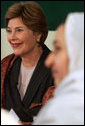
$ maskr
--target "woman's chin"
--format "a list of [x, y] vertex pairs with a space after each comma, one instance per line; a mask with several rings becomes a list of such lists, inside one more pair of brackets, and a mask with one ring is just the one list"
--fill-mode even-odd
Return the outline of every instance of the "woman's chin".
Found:
[[58, 75], [56, 73], [52, 73], [52, 77], [53, 77], [55, 81]]
[[17, 56], [21, 56], [22, 54], [20, 52], [14, 51], [14, 54]]
[[54, 81], [54, 85], [57, 87], [61, 82], [61, 79], [57, 79], [57, 77]]

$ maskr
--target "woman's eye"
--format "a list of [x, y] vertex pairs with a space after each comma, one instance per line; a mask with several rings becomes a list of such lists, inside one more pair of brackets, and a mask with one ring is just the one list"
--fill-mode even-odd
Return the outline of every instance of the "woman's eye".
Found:
[[6, 33], [11, 33], [11, 30], [7, 30], [9, 29], [5, 30], [8, 32]]
[[20, 32], [24, 31], [21, 29], [16, 30], [19, 32]]
[[56, 47], [56, 50], [60, 50], [61, 48], [60, 47]]
[[54, 50], [55, 53], [57, 53], [62, 49], [60, 47], [56, 47]]
[[56, 47], [55, 50], [56, 51], [60, 51], [62, 49], [60, 47]]

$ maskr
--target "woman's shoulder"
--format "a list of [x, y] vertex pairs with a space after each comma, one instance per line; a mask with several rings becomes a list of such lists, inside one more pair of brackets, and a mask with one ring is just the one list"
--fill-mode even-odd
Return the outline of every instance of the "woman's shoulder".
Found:
[[[11, 54], [7, 56], [2, 59], [1, 64], [1, 76], [4, 78], [8, 70], [9, 71], [13, 65], [14, 62], [17, 58], [18, 57], [14, 55], [16, 54]], [[2, 78], [2, 80], [3, 80], [3, 79]]]
[[5, 57], [1, 60], [1, 64], [7, 63], [8, 62], [14, 57], [14, 53], [11, 54]]

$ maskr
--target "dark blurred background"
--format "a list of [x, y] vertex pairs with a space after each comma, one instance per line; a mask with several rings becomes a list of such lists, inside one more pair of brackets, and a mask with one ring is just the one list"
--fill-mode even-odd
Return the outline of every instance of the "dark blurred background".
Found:
[[[64, 20], [68, 13], [73, 12], [83, 12], [84, 10], [84, 1], [35, 1], [40, 4], [44, 11], [47, 19], [48, 25], [48, 29], [51, 30], [55, 30], [57, 26], [58, 26], [60, 22], [64, 21]], [[2, 1], [1, 4], [1, 28], [5, 28], [4, 17], [8, 8], [12, 5], [12, 4], [17, 3], [21, 1]]]

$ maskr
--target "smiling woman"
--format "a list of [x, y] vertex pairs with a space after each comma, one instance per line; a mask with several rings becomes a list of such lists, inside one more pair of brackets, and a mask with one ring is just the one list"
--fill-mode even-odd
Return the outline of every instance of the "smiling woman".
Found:
[[49, 87], [53, 85], [53, 81], [50, 70], [46, 66], [45, 68], [44, 62], [50, 51], [46, 46], [44, 43], [48, 33], [46, 18], [42, 9], [36, 2], [20, 2], [20, 3], [12, 5], [8, 10], [5, 17], [6, 28], [8, 41], [12, 47], [14, 52], [14, 53], [4, 58], [1, 63], [1, 107], [6, 109], [10, 111], [12, 109], [13, 109], [20, 119], [21, 121], [26, 122], [31, 122], [33, 121], [33, 117], [36, 116], [42, 106], [32, 107], [32, 109], [29, 107], [33, 104], [41, 102], [43, 97], [45, 93], [48, 88]]
[[[37, 42], [36, 44], [37, 39], [40, 39], [41, 35], [38, 35], [38, 33], [33, 33], [33, 31], [27, 28], [23, 23], [21, 19], [22, 18], [14, 18], [10, 20], [8, 24], [7, 31], [8, 40], [11, 45], [13, 49], [15, 54], [20, 56], [23, 57], [27, 55], [33, 51], [35, 50], [36, 53], [37, 50]], [[39, 50], [41, 54], [41, 52], [43, 50]]]

